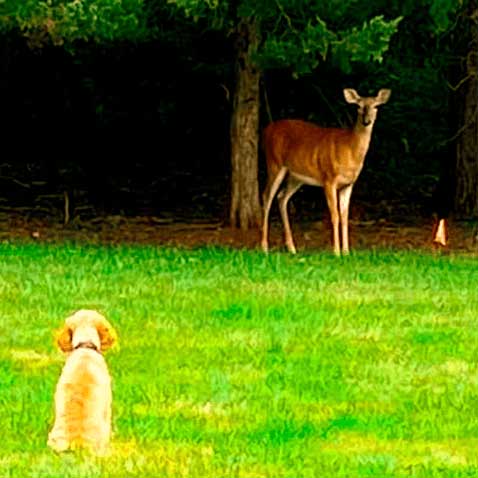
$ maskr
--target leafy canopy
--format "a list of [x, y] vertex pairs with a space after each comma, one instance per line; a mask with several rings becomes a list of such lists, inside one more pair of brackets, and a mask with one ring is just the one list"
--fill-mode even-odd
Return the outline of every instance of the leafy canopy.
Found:
[[27, 39], [31, 47], [41, 47], [50, 41], [56, 45], [71, 45], [77, 40], [103, 42], [109, 42], [126, 39], [133, 40], [140, 40], [147, 37], [150, 33], [147, 23], [148, 15], [144, 0], [48, 0], [44, 1], [32, 0], [2, 0], [0, 4], [0, 29], [5, 30], [18, 29]]
[[401, 17], [387, 18], [382, 14], [372, 14], [369, 8], [359, 7], [357, 0], [332, 0], [328, 2], [320, 2], [308, 0], [266, 0], [259, 2], [252, 0], [245, 0], [238, 2], [215, 0], [170, 0], [169, 4], [174, 4], [188, 16], [196, 20], [200, 19], [208, 21], [211, 27], [232, 31], [239, 17], [251, 17], [256, 19], [260, 27], [263, 40], [260, 48], [256, 55], [257, 62], [264, 68], [291, 68], [296, 76], [311, 72], [323, 61], [330, 59], [345, 71], [351, 71], [351, 62], [382, 61], [391, 37], [397, 30]]
[[208, 28], [222, 30], [226, 35], [233, 31], [240, 18], [251, 17], [256, 19], [262, 34], [261, 46], [256, 53], [256, 61], [264, 68], [291, 68], [296, 76], [310, 72], [318, 66], [321, 61], [330, 60], [346, 72], [350, 71], [353, 62], [381, 62], [388, 48], [391, 37], [397, 30], [402, 17], [411, 14], [419, 3], [429, 10], [433, 23], [434, 34], [443, 32], [452, 27], [453, 14], [466, 0], [375, 0], [368, 2], [356, 0], [331, 0], [324, 2], [312, 0], [89, 0], [0, 0], [0, 29], [5, 30], [17, 29], [25, 36], [32, 47], [40, 47], [49, 42], [72, 47], [76, 41], [114, 42], [120, 40], [140, 41], [164, 34], [165, 24], [167, 30], [176, 29], [178, 37], [188, 28], [184, 18], [203, 24]]

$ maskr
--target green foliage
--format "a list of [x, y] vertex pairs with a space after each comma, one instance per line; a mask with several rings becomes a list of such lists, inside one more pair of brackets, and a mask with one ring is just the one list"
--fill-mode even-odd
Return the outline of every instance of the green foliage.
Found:
[[329, 30], [325, 22], [318, 17], [315, 22], [308, 22], [300, 33], [296, 30], [289, 30], [280, 37], [269, 34], [259, 55], [261, 63], [267, 67], [291, 67], [297, 76], [313, 71], [319, 64], [320, 60], [324, 61], [332, 59], [345, 73], [351, 72], [351, 62], [358, 62], [383, 61], [383, 54], [387, 51], [391, 36], [396, 32], [401, 18], [386, 22], [382, 16], [378, 16], [363, 24], [361, 28], [354, 27], [350, 30], [335, 33]]
[[328, 54], [330, 45], [336, 38], [336, 34], [328, 30], [327, 25], [320, 18], [316, 18], [315, 22], [309, 21], [301, 32], [294, 29], [288, 29], [280, 36], [268, 34], [263, 46], [258, 55], [259, 62], [265, 67], [279, 68], [282, 67], [292, 67], [298, 75], [310, 72], [318, 66], [320, 59], [325, 60]]
[[435, 33], [442, 33], [447, 31], [454, 23], [452, 16], [456, 15], [457, 10], [463, 7], [463, 5], [467, 3], [467, 0], [432, 0], [431, 2], [429, 11], [434, 23], [434, 29]]
[[332, 49], [335, 61], [337, 61], [343, 71], [346, 72], [351, 72], [351, 62], [361, 62], [366, 63], [374, 61], [382, 62], [384, 54], [387, 52], [392, 35], [396, 33], [402, 17], [397, 18], [391, 21], [385, 21], [383, 16], [378, 16], [363, 25], [361, 29], [355, 27], [349, 32], [342, 34], [342, 40], [333, 44]]
[[[4, 244], [0, 245], [0, 425], [3, 431], [0, 476], [65, 477], [109, 477], [146, 476], [177, 477], [272, 476], [280, 478], [311, 477], [470, 477], [478, 475], [477, 438], [478, 415], [477, 398], [478, 297], [475, 290], [478, 277], [475, 258], [423, 255], [419, 253], [359, 252], [343, 260], [326, 253], [293, 256], [209, 248], [190, 251], [147, 247], [99, 247], [75, 245]], [[106, 314], [119, 333], [120, 347], [105, 356], [114, 382], [112, 455], [102, 461], [74, 454], [55, 455], [45, 445], [53, 417], [53, 391], [65, 359], [54, 347], [53, 334], [68, 314], [80, 307], [96, 308]]]
[[[47, 43], [72, 45], [76, 40], [103, 42], [123, 40], [142, 40], [156, 36], [160, 30], [164, 33], [163, 19], [172, 15], [179, 22], [167, 25], [166, 29], [187, 31], [187, 18], [228, 34], [233, 30], [239, 17], [255, 16], [262, 28], [263, 44], [255, 57], [263, 68], [290, 68], [296, 77], [311, 72], [318, 67], [321, 61], [331, 61], [346, 73], [351, 72], [353, 63], [381, 62], [389, 47], [390, 40], [397, 30], [403, 15], [413, 15], [414, 10], [422, 6], [429, 10], [431, 23], [427, 25], [416, 25], [417, 28], [434, 28], [434, 33], [446, 31], [452, 24], [452, 18], [463, 1], [449, 0], [425, 0], [421, 2], [389, 4], [380, 0], [366, 5], [360, 4], [355, 0], [323, 2], [307, 0], [260, 1], [244, 0], [235, 3], [228, 0], [132, 0], [76, 0], [72, 1], [58, 0], [6, 0], [0, 4], [0, 24], [3, 29], [19, 28], [32, 47], [40, 47]], [[181, 31], [175, 31], [176, 36], [181, 36]], [[384, 11], [390, 12], [385, 19]]]
[[19, 1], [10, 0], [0, 4], [0, 24], [3, 29], [18, 28], [28, 40], [30, 47], [39, 48], [50, 42], [56, 45], [71, 44], [77, 40], [103, 42], [109, 42], [126, 39], [131, 40], [139, 40], [147, 38], [151, 33], [146, 25], [147, 17], [143, 0], [75, 0], [71, 1], [55, 0], [39, 1], [35, 0]]
[[[352, 62], [382, 61], [391, 37], [397, 30], [401, 17], [387, 21], [382, 14], [369, 19], [366, 11], [352, 21], [348, 18], [346, 6], [355, 7], [355, 1], [343, 2], [332, 2], [333, 6], [307, 0], [285, 0], [277, 2], [254, 2], [246, 0], [237, 4], [234, 11], [232, 2], [224, 1], [177, 0], [172, 2], [189, 16], [195, 19], [209, 20], [212, 27], [224, 27], [232, 28], [237, 17], [256, 17], [261, 26], [263, 39], [262, 45], [256, 56], [258, 63], [264, 68], [290, 68], [296, 77], [311, 72], [321, 63], [331, 58], [345, 71], [350, 71]], [[356, 26], [340, 29], [341, 24], [359, 23], [363, 24], [360, 28]], [[223, 17], [223, 21], [217, 22], [218, 15]]]

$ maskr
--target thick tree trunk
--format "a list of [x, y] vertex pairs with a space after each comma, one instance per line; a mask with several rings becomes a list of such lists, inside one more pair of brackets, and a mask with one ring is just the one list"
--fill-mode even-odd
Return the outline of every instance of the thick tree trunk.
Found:
[[469, 15], [471, 35], [466, 64], [466, 72], [467, 82], [463, 85], [464, 91], [462, 96], [463, 100], [462, 129], [457, 142], [456, 184], [455, 205], [455, 210], [462, 216], [470, 218], [478, 218], [478, 63], [477, 59], [478, 41], [478, 10], [476, 1], [472, 1]]
[[230, 131], [232, 171], [231, 182], [231, 196], [230, 219], [231, 226], [246, 230], [258, 226], [260, 222], [261, 210], [259, 199], [258, 182], [259, 92], [260, 71], [253, 62], [252, 56], [257, 49], [259, 42], [259, 29], [256, 21], [252, 18], [242, 18], [239, 23], [236, 34], [236, 80]]

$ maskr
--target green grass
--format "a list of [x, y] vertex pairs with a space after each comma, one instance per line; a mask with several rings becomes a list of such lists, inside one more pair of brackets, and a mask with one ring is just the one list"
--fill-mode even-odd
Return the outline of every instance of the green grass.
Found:
[[[228, 250], [220, 248], [185, 250], [144, 247], [90, 247], [71, 245], [6, 244], [0, 244], [0, 477], [272, 477], [277, 478], [436, 477], [478, 477], [478, 270], [476, 258], [383, 251], [361, 252], [340, 260], [327, 253], [291, 255]], [[112, 456], [101, 459], [72, 454], [56, 455], [45, 446], [53, 418], [53, 391], [65, 359], [53, 344], [53, 334], [68, 314], [79, 308], [96, 308], [107, 316], [120, 334], [120, 348], [105, 355], [114, 381]]]

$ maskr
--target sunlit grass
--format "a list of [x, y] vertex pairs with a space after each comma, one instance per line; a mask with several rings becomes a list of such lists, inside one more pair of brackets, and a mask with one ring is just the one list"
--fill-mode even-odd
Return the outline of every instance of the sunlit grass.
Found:
[[[327, 253], [295, 256], [220, 249], [179, 250], [148, 247], [92, 247], [73, 245], [0, 244], [0, 426], [2, 430], [0, 476], [63, 477], [347, 477], [478, 477], [478, 270], [476, 259], [456, 256], [438, 256], [384, 251], [362, 252], [340, 260]], [[53, 392], [65, 358], [54, 347], [53, 334], [68, 314], [79, 308], [96, 308], [107, 316], [120, 334], [120, 348], [106, 355], [114, 383], [113, 452], [106, 460], [71, 454], [57, 456], [45, 446], [53, 418]]]

